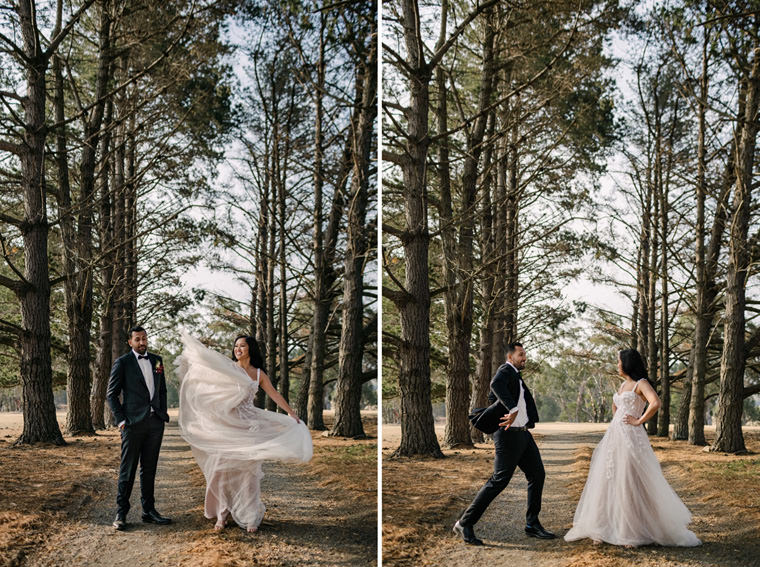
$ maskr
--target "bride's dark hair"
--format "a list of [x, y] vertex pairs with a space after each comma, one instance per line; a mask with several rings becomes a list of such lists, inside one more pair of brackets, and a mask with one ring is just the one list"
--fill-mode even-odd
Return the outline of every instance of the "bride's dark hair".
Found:
[[234, 346], [240, 338], [244, 338], [248, 346], [251, 365], [254, 367], [265, 371], [264, 362], [261, 352], [255, 339], [250, 336], [241, 334], [237, 336], [233, 344], [232, 359], [237, 361], [234, 351]]
[[646, 379], [651, 385], [651, 381], [648, 376], [646, 367], [640, 353], [635, 349], [622, 349], [619, 353], [623, 372], [635, 380]]

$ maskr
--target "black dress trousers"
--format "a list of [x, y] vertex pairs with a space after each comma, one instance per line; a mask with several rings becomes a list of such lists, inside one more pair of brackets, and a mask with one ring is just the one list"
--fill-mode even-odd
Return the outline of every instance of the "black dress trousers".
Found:
[[520, 468], [524, 473], [528, 481], [528, 507], [526, 515], [526, 524], [530, 525], [537, 521], [541, 508], [542, 493], [545, 477], [545, 472], [542, 460], [537, 446], [529, 431], [508, 429], [506, 431], [500, 428], [493, 436], [495, 448], [494, 471], [492, 475], [480, 490], [470, 505], [459, 520], [460, 524], [471, 526], [476, 523], [496, 496], [501, 493], [511, 480], [516, 467]]
[[117, 512], [126, 516], [130, 506], [130, 498], [139, 461], [140, 467], [141, 504], [144, 512], [153, 511], [155, 505], [154, 492], [155, 478], [159, 453], [163, 437], [165, 422], [154, 413], [139, 422], [131, 425], [126, 425], [121, 432], [121, 458], [118, 481]]

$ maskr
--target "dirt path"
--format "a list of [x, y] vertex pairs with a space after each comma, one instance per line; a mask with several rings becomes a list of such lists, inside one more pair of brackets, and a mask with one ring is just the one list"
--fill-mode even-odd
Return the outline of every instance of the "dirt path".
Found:
[[[517, 469], [508, 487], [492, 504], [476, 526], [476, 533], [487, 544], [482, 547], [460, 546], [452, 534], [452, 545], [446, 545], [445, 549], [431, 550], [430, 563], [457, 567], [462, 566], [517, 563], [543, 567], [558, 567], [567, 565], [567, 544], [558, 544], [558, 540], [546, 541], [526, 537], [523, 531], [527, 496], [527, 482], [523, 473]], [[543, 431], [538, 442], [546, 472], [541, 518], [542, 525], [560, 536], [564, 534], [568, 518], [572, 518], [576, 501], [568, 497], [569, 485], [574, 473], [575, 451], [579, 444], [596, 442], [600, 438], [598, 433], [576, 434], [556, 434]], [[486, 470], [482, 473], [484, 482], [491, 471]]]
[[[665, 476], [694, 515], [690, 528], [705, 542], [698, 548], [665, 548], [651, 545], [631, 550], [605, 544], [595, 546], [588, 540], [569, 543], [561, 538], [570, 529], [575, 508], [584, 482], [591, 450], [600, 440], [607, 425], [549, 424], [537, 425], [535, 433], [547, 474], [543, 497], [541, 520], [544, 526], [557, 534], [558, 539], [545, 541], [527, 537], [523, 532], [527, 493], [527, 483], [522, 472], [518, 469], [508, 487], [492, 504], [475, 527], [476, 533], [486, 544], [481, 547], [464, 545], [451, 531], [451, 527], [490, 473], [490, 468], [485, 468], [484, 449], [489, 448], [492, 466], [492, 445], [449, 454], [455, 461], [445, 464], [446, 459], [439, 462], [450, 471], [453, 467], [458, 478], [473, 477], [472, 470], [466, 469], [467, 461], [476, 463], [482, 470], [480, 477], [470, 488], [450, 498], [443, 513], [431, 523], [429, 535], [417, 541], [423, 547], [415, 564], [454, 567], [470, 567], [474, 565], [516, 565], [536, 567], [580, 567], [584, 566], [619, 567], [634, 565], [652, 567], [760, 567], [760, 537], [757, 532], [757, 524], [746, 517], [745, 523], [730, 506], [721, 504], [713, 495], [707, 497], [691, 483], [681, 451], [700, 451], [664, 440], [654, 442]], [[395, 426], [384, 426], [384, 450], [394, 438]], [[438, 467], [436, 461], [425, 461], [429, 468]]]
[[110, 469], [110, 475], [99, 475], [98, 495], [93, 502], [84, 502], [69, 524], [65, 525], [38, 550], [27, 555], [23, 564], [38, 567], [101, 566], [118, 567], [269, 565], [288, 566], [315, 565], [320, 567], [367, 565], [376, 564], [376, 525], [349, 499], [341, 498], [339, 487], [324, 487], [306, 466], [265, 462], [262, 495], [268, 511], [259, 533], [249, 534], [232, 525], [219, 534], [212, 530], [213, 521], [203, 518], [203, 478], [192, 457], [189, 447], [179, 435], [175, 419], [167, 426], [160, 455], [156, 483], [156, 507], [160, 513], [174, 519], [170, 526], [143, 524], [140, 519], [139, 474], [133, 491], [127, 531], [117, 532], [111, 526], [115, 510], [116, 469]]

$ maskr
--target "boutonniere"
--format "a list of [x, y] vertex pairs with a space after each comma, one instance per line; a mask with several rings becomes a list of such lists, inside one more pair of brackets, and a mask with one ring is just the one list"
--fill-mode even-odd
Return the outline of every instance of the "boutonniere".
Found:
[[154, 371], [159, 374], [163, 374], [164, 373], [164, 369], [162, 363], [159, 361], [156, 366]]

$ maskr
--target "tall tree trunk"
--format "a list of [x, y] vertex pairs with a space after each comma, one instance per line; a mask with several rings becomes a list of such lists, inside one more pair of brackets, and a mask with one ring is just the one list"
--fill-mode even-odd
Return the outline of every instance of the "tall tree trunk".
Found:
[[[280, 186], [280, 146], [282, 134], [281, 129], [279, 101], [279, 95], [276, 91], [276, 87], [273, 84], [270, 88], [272, 95], [272, 126], [273, 130], [271, 160], [270, 188], [271, 202], [269, 206], [271, 212], [272, 220], [268, 237], [268, 252], [269, 262], [267, 272], [267, 298], [266, 357], [268, 374], [273, 387], [277, 390], [279, 383], [279, 373], [277, 367], [277, 333], [279, 326], [279, 317], [275, 317], [275, 260], [277, 256], [278, 228], [284, 223], [284, 219], [278, 218]], [[266, 402], [266, 409], [270, 411], [277, 411], [277, 404], [268, 396]]]
[[[637, 349], [645, 363], [649, 363], [648, 349], [649, 345], [649, 312], [650, 308], [648, 295], [650, 276], [650, 248], [651, 200], [651, 185], [646, 188], [646, 195], [642, 202], [642, 223], [640, 237], [640, 258], [637, 277], [637, 297], [639, 304], [639, 317], [637, 343]], [[649, 375], [657, 369], [648, 367]]]
[[[93, 306], [93, 211], [95, 203], [95, 176], [96, 156], [105, 109], [110, 63], [110, 20], [107, 2], [102, 2], [100, 8], [98, 66], [95, 93], [95, 104], [90, 113], [84, 116], [84, 145], [82, 151], [79, 180], [80, 185], [76, 234], [71, 224], [64, 231], [64, 252], [67, 277], [65, 281], [69, 336], [69, 347], [67, 389], [68, 408], [66, 428], [71, 435], [94, 433], [90, 404], [91, 373], [90, 364], [90, 349]], [[57, 122], [63, 122], [63, 80], [61, 75], [60, 101], [57, 105]], [[59, 152], [66, 156], [66, 145], [65, 130], [61, 127], [59, 137]], [[68, 181], [68, 169], [62, 166], [61, 173]], [[60, 187], [70, 193], [67, 181]], [[56, 71], [57, 79], [61, 71], [59, 67]]]
[[50, 296], [48, 246], [48, 227], [45, 176], [45, 137], [46, 73], [49, 60], [41, 51], [42, 45], [37, 30], [36, 14], [32, 2], [19, 2], [16, 7], [20, 22], [24, 53], [28, 59], [25, 72], [26, 94], [22, 102], [24, 113], [23, 144], [19, 150], [24, 206], [24, 228], [22, 232], [24, 249], [24, 283], [16, 289], [21, 308], [21, 324], [23, 331], [20, 338], [21, 356], [21, 373], [24, 425], [17, 443], [51, 442], [57, 445], [65, 445], [56, 417], [52, 386], [52, 376], [50, 316]]
[[404, 185], [405, 217], [403, 244], [405, 260], [405, 276], [404, 289], [394, 300], [399, 309], [401, 326], [400, 368], [399, 383], [401, 398], [401, 443], [393, 455], [402, 456], [425, 454], [443, 457], [435, 432], [431, 401], [430, 358], [430, 294], [428, 270], [429, 240], [426, 185], [426, 163], [430, 140], [428, 130], [429, 88], [432, 72], [424, 58], [424, 50], [420, 32], [419, 6], [415, 0], [402, 0], [404, 34], [408, 57], [407, 61], [413, 73], [409, 78], [409, 103], [406, 154], [402, 168]]
[[[112, 332], [111, 357], [114, 361], [128, 350], [127, 333], [129, 326], [126, 301], [127, 249], [127, 241], [128, 237], [126, 203], [127, 203], [125, 179], [126, 141], [126, 123], [122, 117], [126, 114], [124, 97], [120, 97], [117, 115], [121, 121], [116, 130], [113, 156], [114, 162], [113, 197], [113, 286], [112, 290], [114, 303]], [[121, 75], [125, 76], [126, 64], [123, 57], [120, 62]]]
[[364, 437], [360, 411], [362, 379], [363, 339], [363, 271], [368, 259], [369, 235], [366, 224], [366, 215], [369, 197], [370, 160], [375, 121], [377, 114], [377, 44], [376, 40], [371, 40], [369, 57], [356, 81], [362, 84], [359, 116], [355, 121], [352, 153], [354, 161], [347, 216], [347, 247], [344, 271], [343, 307], [342, 318], [343, 322], [339, 352], [339, 367], [335, 398], [335, 421], [330, 434], [335, 436]]
[[[717, 301], [719, 290], [716, 280], [718, 274], [720, 253], [729, 212], [729, 201], [733, 187], [736, 182], [736, 140], [732, 139], [727, 164], [724, 172], [721, 191], [717, 199], [716, 210], [712, 226], [709, 244], [706, 252], [703, 296], [698, 298], [698, 305], [703, 305], [704, 316], [697, 316], [694, 343], [695, 352], [694, 369], [694, 388], [699, 388], [699, 392], [692, 391], [689, 418], [689, 443], [697, 445], [707, 445], [704, 435], [705, 403], [704, 389], [707, 382], [707, 350], [710, 336], [714, 329], [714, 321], [718, 311]], [[740, 92], [739, 103], [739, 117], [743, 114], [745, 106], [744, 94]]]
[[[503, 363], [506, 359], [506, 345], [519, 340], [518, 327], [519, 273], [519, 256], [518, 252], [519, 230], [520, 191], [519, 182], [519, 156], [518, 152], [519, 132], [518, 121], [512, 116], [511, 140], [508, 146], [507, 191], [506, 197], [505, 256], [504, 272], [506, 275], [504, 293], [504, 313], [505, 319], [503, 344], [495, 346], [500, 349], [499, 360]], [[513, 112], [520, 112], [516, 105]]]
[[125, 316], [128, 328], [138, 324], [137, 318], [138, 298], [138, 260], [137, 251], [138, 209], [136, 167], [136, 139], [137, 129], [135, 112], [131, 112], [129, 122], [126, 143], [125, 215], [127, 234], [127, 239], [125, 243]]
[[753, 161], [759, 125], [757, 119], [758, 108], [760, 104], [760, 46], [758, 42], [758, 16], [755, 16], [754, 31], [753, 59], [750, 75], [746, 80], [745, 114], [740, 119], [738, 153], [736, 161], [736, 181], [730, 227], [729, 258], [726, 279], [724, 342], [721, 363], [718, 409], [716, 417], [716, 440], [710, 450], [734, 453], [746, 452], [741, 425], [743, 406], [743, 385], [746, 362], [745, 357], [745, 290], [750, 261], [748, 233], [751, 210], [751, 186], [753, 179]]
[[694, 365], [689, 371], [692, 378], [689, 405], [688, 442], [694, 445], [705, 445], [704, 426], [704, 383], [706, 368], [706, 350], [710, 324], [705, 325], [711, 317], [709, 313], [711, 306], [706, 303], [707, 295], [707, 275], [705, 263], [705, 202], [707, 194], [706, 179], [705, 119], [708, 91], [708, 58], [709, 28], [705, 27], [702, 50], [702, 71], [700, 79], [700, 95], [697, 101], [698, 109], [697, 175], [696, 184], [696, 199], [697, 213], [695, 233], [696, 311], [695, 333], [690, 362]]
[[669, 303], [669, 274], [668, 237], [670, 204], [669, 199], [673, 168], [675, 139], [679, 120], [679, 103], [680, 99], [676, 98], [673, 107], [670, 128], [667, 141], [667, 150], [664, 157], [659, 163], [665, 162], [665, 167], [660, 166], [658, 185], [658, 200], [660, 204], [660, 239], [662, 243], [660, 252], [661, 274], [660, 368], [659, 372], [661, 407], [658, 413], [657, 430], [657, 436], [668, 437], [669, 433], [671, 396], [670, 389], [670, 344], [669, 340], [670, 328]]
[[[265, 176], [262, 186], [259, 191], [259, 211], [256, 249], [257, 253], [256, 272], [256, 288], [257, 294], [252, 300], [256, 304], [255, 339], [260, 347], [267, 345], [267, 329], [269, 322], [269, 312], [267, 304], [267, 275], [269, 270], [268, 265], [271, 260], [268, 256], [268, 236], [270, 231], [269, 224], [273, 222], [269, 204], [269, 192], [271, 185], [269, 177], [272, 174], [268, 165], [265, 169]], [[266, 395], [262, 388], [256, 392], [255, 407], [265, 408]], [[270, 147], [267, 156], [272, 152]]]
[[[268, 256], [270, 260], [267, 267], [267, 315], [266, 338], [266, 360], [267, 372], [274, 388], [278, 387], [277, 362], [277, 339], [278, 319], [275, 314], [275, 259], [277, 255], [277, 223], [274, 217], [277, 206], [277, 178], [275, 165], [272, 172], [272, 185], [270, 189], [271, 200], [270, 209], [273, 216], [268, 237]], [[276, 411], [277, 406], [273, 400], [267, 397], [266, 408], [271, 411]], [[273, 152], [274, 164], [278, 163], [279, 158], [277, 148]], [[274, 148], [279, 145], [277, 128], [275, 130]]]
[[[506, 263], [505, 255], [508, 251], [507, 226], [507, 212], [508, 208], [507, 193], [507, 177], [509, 146], [509, 135], [505, 135], [496, 148], [496, 182], [492, 208], [493, 228], [492, 244], [495, 258], [493, 264], [492, 279], [493, 283], [492, 298], [489, 306], [492, 319], [493, 334], [490, 338], [491, 342], [491, 365], [488, 383], [499, 367], [506, 360], [505, 342], [506, 313], [505, 315]], [[509, 122], [508, 101], [498, 114], [501, 128], [505, 128]]]
[[110, 371], [113, 362], [111, 348], [112, 340], [114, 307], [113, 298], [113, 252], [106, 252], [113, 247], [113, 232], [109, 174], [110, 131], [113, 108], [113, 102], [108, 100], [104, 123], [105, 131], [101, 141], [101, 149], [99, 153], [101, 157], [99, 197], [99, 227], [100, 253], [104, 255], [102, 262], [100, 282], [101, 311], [100, 316], [98, 341], [90, 403], [91, 403], [92, 423], [94, 429], [105, 429], [110, 411], [105, 403], [105, 398]]
[[326, 346], [326, 337], [329, 307], [328, 289], [325, 281], [327, 266], [325, 260], [323, 233], [323, 189], [324, 181], [323, 160], [324, 156], [323, 143], [323, 98], [325, 75], [325, 39], [326, 17], [324, 12], [320, 12], [320, 25], [319, 52], [317, 62], [317, 80], [315, 98], [315, 146], [314, 169], [314, 225], [313, 248], [315, 267], [314, 298], [314, 310], [311, 332], [313, 336], [308, 397], [307, 420], [309, 428], [317, 430], [326, 430], [323, 419], [324, 365]]
[[[446, 280], [445, 304], [449, 337], [449, 358], [446, 393], [447, 418], [443, 444], [449, 447], [471, 446], [470, 425], [468, 420], [470, 392], [470, 345], [472, 338], [473, 314], [473, 268], [475, 209], [478, 184], [478, 170], [488, 118], [487, 108], [491, 101], [495, 72], [493, 68], [495, 28], [494, 17], [495, 10], [488, 10], [485, 19], [486, 33], [484, 43], [478, 107], [475, 113], [477, 117], [468, 136], [462, 174], [460, 207], [458, 222], [454, 220], [450, 187], [441, 186], [440, 210], [442, 223], [447, 227], [441, 231], [444, 242], [444, 276]], [[446, 92], [441, 67], [438, 67], [440, 96], [445, 100]], [[447, 127], [445, 115], [439, 116], [441, 134]], [[442, 38], [437, 49], [442, 46], [446, 27], [442, 27]], [[455, 224], [460, 228], [457, 236]]]
[[[647, 349], [647, 363], [649, 374], [653, 380], [657, 383], [658, 369], [658, 360], [656, 312], [657, 273], [659, 244], [657, 221], [659, 213], [659, 201], [656, 197], [654, 184], [657, 183], [660, 157], [660, 132], [658, 127], [655, 155], [655, 169], [653, 173], [654, 180], [650, 185], [649, 191], [654, 210], [650, 218], [650, 223], [648, 229], [650, 233], [650, 270], [648, 282], [647, 299], [648, 308], [647, 333], [648, 338]], [[648, 434], [654, 436], [657, 432], [657, 412], [646, 424]], [[659, 391], [659, 384], [655, 385]]]
[[[290, 398], [289, 340], [288, 318], [287, 283], [287, 240], [286, 236], [287, 200], [287, 180], [288, 164], [290, 156], [290, 136], [294, 107], [295, 83], [291, 89], [290, 103], [288, 109], [288, 118], [286, 122], [286, 137], [283, 164], [278, 176], [278, 197], [277, 204], [279, 221], [278, 226], [279, 234], [279, 358], [278, 374], [279, 378], [279, 392], [288, 403]], [[280, 413], [285, 411], [279, 408]]]
[[[657, 427], [657, 435], [666, 438], [669, 434], [670, 414], [670, 374], [669, 369], [670, 351], [669, 334], [670, 328], [669, 324], [668, 267], [667, 241], [668, 233], [668, 181], [661, 183], [660, 202], [661, 258], [661, 309], [660, 332], [660, 370], [659, 374], [661, 407], [658, 412]], [[672, 143], [669, 148], [669, 155], [672, 155]], [[671, 168], [668, 167], [668, 175]]]
[[[484, 153], [484, 173], [481, 207], [479, 216], [480, 220], [480, 255], [481, 263], [484, 267], [481, 283], [481, 292], [482, 302], [485, 307], [481, 320], [479, 335], [479, 347], [476, 371], [472, 386], [472, 408], [486, 407], [492, 373], [493, 355], [493, 348], [492, 344], [494, 326], [493, 311], [494, 271], [496, 263], [494, 262], [493, 219], [491, 193], [495, 184], [494, 164], [493, 156], [496, 152], [495, 144], [491, 143], [486, 146]], [[492, 111], [489, 115], [487, 138], [492, 141], [495, 133], [496, 113]], [[471, 437], [473, 442], [481, 442], [485, 439], [482, 432], [472, 426]]]
[[401, 21], [406, 49], [405, 73], [408, 79], [409, 103], [406, 110], [407, 128], [404, 151], [392, 158], [402, 169], [405, 212], [404, 228], [397, 234], [403, 245], [405, 261], [405, 280], [400, 291], [384, 290], [384, 294], [399, 308], [401, 327], [400, 365], [399, 385], [401, 392], [401, 417], [402, 441], [394, 455], [401, 456], [424, 454], [443, 456], [435, 434], [430, 391], [430, 297], [428, 263], [430, 236], [428, 228], [428, 200], [426, 186], [426, 165], [430, 141], [428, 124], [429, 102], [429, 87], [433, 72], [458, 34], [476, 17], [497, 2], [489, 1], [479, 4], [471, 11], [443, 45], [426, 62], [424, 43], [421, 36], [420, 8], [416, 0], [401, 0], [400, 5], [402, 13]]

